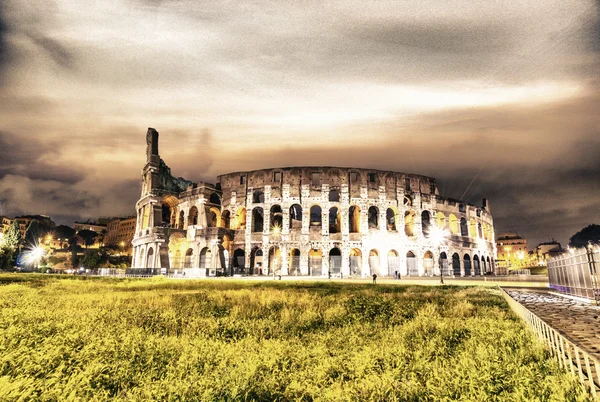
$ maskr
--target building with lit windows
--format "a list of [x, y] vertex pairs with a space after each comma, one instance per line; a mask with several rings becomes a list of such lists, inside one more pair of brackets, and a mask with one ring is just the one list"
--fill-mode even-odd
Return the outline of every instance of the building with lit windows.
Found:
[[[431, 276], [443, 274], [450, 276], [470, 276], [494, 273], [496, 252], [493, 223], [487, 199], [479, 206], [441, 196], [433, 178], [413, 174], [357, 168], [325, 167], [289, 167], [230, 173], [219, 176], [216, 184], [196, 183], [174, 176], [158, 153], [158, 132], [150, 128], [147, 133], [147, 160], [142, 172], [142, 193], [136, 207], [137, 214], [132, 267], [193, 277], [219, 275], [294, 275], [364, 277], [374, 274], [386, 276]], [[434, 227], [447, 229], [448, 235], [441, 244], [436, 244], [430, 234]]]
[[499, 235], [496, 240], [497, 252], [497, 264], [500, 269], [520, 269], [530, 266], [530, 258], [527, 239], [515, 233], [504, 233]]

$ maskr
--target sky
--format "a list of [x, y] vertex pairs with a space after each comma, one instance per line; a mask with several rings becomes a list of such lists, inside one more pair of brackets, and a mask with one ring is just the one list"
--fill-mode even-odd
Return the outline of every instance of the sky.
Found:
[[296, 165], [350, 166], [421, 174], [437, 178], [441, 195], [477, 204], [488, 197], [497, 233], [516, 232], [526, 237], [531, 245], [554, 238], [565, 244], [570, 236], [588, 224], [600, 221], [600, 0], [424, 1], [244, 1], [148, 0], [81, 1], [2, 0], [0, 10], [0, 215], [45, 214], [62, 224], [102, 216], [132, 215], [141, 189], [141, 170], [145, 161], [145, 133], [149, 126], [160, 131], [160, 153], [175, 175], [196, 181], [215, 182], [217, 175], [237, 171]]

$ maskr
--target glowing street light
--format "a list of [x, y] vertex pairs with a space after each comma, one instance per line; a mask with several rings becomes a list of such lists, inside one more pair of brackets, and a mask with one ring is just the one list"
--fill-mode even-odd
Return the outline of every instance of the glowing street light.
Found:
[[24, 260], [25, 264], [37, 267], [39, 263], [46, 253], [45, 249], [39, 246], [34, 246], [24, 252]]
[[437, 246], [438, 250], [438, 255], [440, 270], [440, 283], [444, 285], [443, 276], [443, 268], [440, 256], [441, 256], [441, 248], [450, 234], [449, 230], [436, 225], [431, 228], [430, 233], [430, 238], [433, 244]]

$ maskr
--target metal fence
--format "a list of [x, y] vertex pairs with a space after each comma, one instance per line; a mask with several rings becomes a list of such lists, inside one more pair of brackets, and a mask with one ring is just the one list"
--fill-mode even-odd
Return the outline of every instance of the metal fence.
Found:
[[596, 302], [600, 301], [600, 287], [599, 289], [600, 278], [598, 275], [597, 268], [600, 263], [600, 246], [590, 246], [587, 248], [569, 249], [568, 251], [558, 256], [548, 259], [548, 275], [550, 288], [566, 294], [582, 297]]
[[557, 359], [559, 366], [565, 370], [570, 371], [572, 375], [578, 377], [582, 385], [589, 390], [592, 395], [596, 397], [600, 390], [600, 361], [580, 348], [558, 332], [537, 316], [515, 300], [503, 289], [501, 289], [503, 296], [513, 311], [517, 315], [527, 323], [532, 331], [548, 346], [553, 357]]

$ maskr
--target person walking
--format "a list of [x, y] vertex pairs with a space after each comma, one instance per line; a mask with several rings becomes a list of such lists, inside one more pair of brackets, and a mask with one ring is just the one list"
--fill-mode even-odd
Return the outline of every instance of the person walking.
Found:
[[377, 276], [376, 274], [373, 274], [373, 284], [377, 283], [376, 282]]

